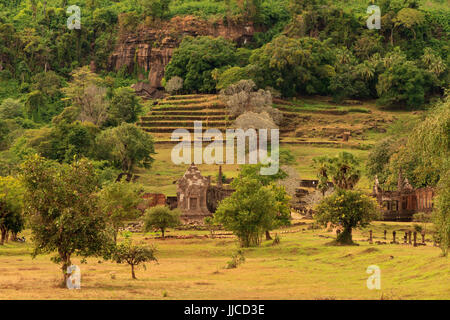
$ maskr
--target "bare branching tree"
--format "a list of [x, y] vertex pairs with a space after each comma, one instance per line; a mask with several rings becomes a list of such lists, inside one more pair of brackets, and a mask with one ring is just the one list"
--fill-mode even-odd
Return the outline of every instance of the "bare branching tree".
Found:
[[266, 112], [272, 119], [275, 124], [279, 125], [283, 118], [282, 113], [277, 109], [273, 108], [272, 103], [272, 95], [270, 91], [261, 89], [257, 90], [256, 84], [251, 80], [242, 80], [234, 84], [229, 86], [225, 89], [221, 91], [220, 96], [221, 100], [225, 102], [233, 116], [239, 116], [247, 112], [259, 113]]

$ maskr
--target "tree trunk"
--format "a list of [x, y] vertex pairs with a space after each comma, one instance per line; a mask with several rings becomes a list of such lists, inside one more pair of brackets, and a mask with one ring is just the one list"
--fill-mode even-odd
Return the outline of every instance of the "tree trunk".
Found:
[[164, 228], [161, 228], [162, 236], [163, 240], [165, 237], [165, 232]]
[[131, 265], [132, 279], [137, 279], [135, 275], [134, 266], [132, 263]]
[[340, 244], [347, 245], [353, 244], [352, 237], [352, 228], [350, 227], [346, 228], [344, 228], [343, 232], [342, 232], [337, 236], [336, 241], [336, 242]]
[[1, 236], [0, 241], [0, 245], [4, 245], [5, 240], [7, 232], [6, 228], [5, 227], [1, 227], [0, 230]]
[[62, 262], [62, 266], [63, 278], [62, 287], [66, 287], [67, 280], [69, 277], [69, 275], [67, 273], [67, 269], [71, 264], [70, 258], [70, 254], [60, 253], [60, 255]]
[[266, 238], [266, 240], [272, 240], [272, 237], [270, 236], [270, 232], [268, 231], [265, 232]]

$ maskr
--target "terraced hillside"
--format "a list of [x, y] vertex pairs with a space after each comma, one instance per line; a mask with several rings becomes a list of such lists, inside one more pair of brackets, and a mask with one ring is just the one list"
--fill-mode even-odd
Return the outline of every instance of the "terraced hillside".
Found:
[[[327, 101], [313, 100], [295, 100], [290, 101], [278, 99], [274, 99], [274, 106], [283, 112], [284, 118], [282, 125], [280, 126], [281, 142], [292, 144], [329, 144], [340, 145], [344, 143], [348, 145], [365, 143], [372, 133], [384, 133], [386, 129], [396, 118], [392, 113], [383, 111], [371, 105], [359, 106], [338, 106]], [[234, 118], [230, 116], [224, 103], [220, 101], [217, 95], [174, 95], [158, 100], [147, 115], [141, 117], [137, 125], [153, 135], [158, 143], [170, 142], [171, 133], [178, 128], [194, 132], [194, 121], [202, 121], [203, 130], [216, 128], [222, 131], [233, 126]], [[349, 142], [343, 141], [345, 133], [351, 134]]]
[[[141, 117], [137, 125], [143, 128], [143, 130], [150, 133], [155, 136], [157, 141], [169, 141], [172, 132], [176, 129], [186, 129], [193, 133], [195, 121], [202, 121], [202, 127], [204, 131], [213, 127], [222, 131], [232, 127], [235, 118], [228, 114], [227, 108], [219, 99], [217, 95], [173, 95], [157, 101], [157, 103], [147, 115]], [[286, 125], [291, 117], [295, 117], [296, 113], [285, 111]], [[284, 127], [280, 129], [282, 134], [286, 134], [296, 128], [292, 127]]]

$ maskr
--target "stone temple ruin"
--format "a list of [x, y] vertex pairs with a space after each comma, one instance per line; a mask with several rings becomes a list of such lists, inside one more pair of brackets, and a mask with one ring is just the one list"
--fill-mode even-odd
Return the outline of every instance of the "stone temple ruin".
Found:
[[202, 222], [205, 217], [212, 215], [208, 209], [206, 203], [207, 190], [210, 184], [210, 179], [202, 176], [198, 168], [193, 163], [178, 181], [177, 188], [177, 206], [181, 213], [180, 219], [184, 222]]
[[181, 219], [183, 223], [203, 223], [204, 218], [212, 215], [215, 211], [220, 201], [231, 194], [234, 190], [228, 188], [223, 185], [223, 178], [221, 166], [219, 168], [218, 182], [217, 185], [212, 185], [210, 176], [206, 177], [202, 176], [198, 167], [192, 164], [185, 173], [177, 182], [177, 207], [181, 212], [180, 220]]
[[375, 197], [382, 208], [383, 212], [383, 220], [390, 221], [411, 221], [414, 214], [419, 212], [430, 213], [433, 209], [433, 198], [435, 193], [433, 188], [429, 187], [414, 189], [409, 182], [407, 178], [403, 178], [401, 170], [398, 177], [397, 190], [384, 190], [380, 187], [379, 182], [376, 176], [372, 196]]

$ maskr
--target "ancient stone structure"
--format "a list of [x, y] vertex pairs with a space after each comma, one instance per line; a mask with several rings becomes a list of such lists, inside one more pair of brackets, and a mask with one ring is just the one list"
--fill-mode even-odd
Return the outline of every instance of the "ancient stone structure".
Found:
[[[194, 16], [177, 16], [168, 21], [163, 21], [156, 27], [140, 26], [136, 32], [121, 35], [114, 51], [109, 59], [109, 67], [113, 70], [119, 70], [124, 68], [130, 73], [136, 71], [148, 73], [148, 85], [144, 88], [138, 86], [136, 90], [153, 95], [161, 88], [161, 81], [164, 76], [164, 71], [172, 56], [173, 52], [179, 45], [185, 36], [205, 36], [209, 35], [215, 37], [221, 36], [225, 38], [233, 41], [240, 45], [244, 44], [252, 39], [255, 30], [252, 24], [245, 25], [225, 24], [222, 20], [215, 23], [210, 22]], [[139, 74], [139, 78], [143, 78], [143, 74]]]
[[232, 194], [234, 190], [223, 184], [231, 182], [231, 179], [223, 179], [222, 170], [221, 166], [219, 167], [218, 182], [215, 186], [211, 182], [211, 176], [203, 177], [197, 167], [192, 164], [187, 170], [183, 177], [177, 181], [177, 197], [167, 197], [166, 203], [171, 209], [178, 208], [182, 212], [180, 217], [183, 223], [203, 223], [205, 217], [210, 216], [215, 212], [220, 202], [221, 201]]
[[411, 221], [414, 214], [420, 212], [430, 213], [433, 209], [433, 198], [435, 193], [433, 188], [429, 187], [414, 189], [409, 182], [407, 178], [403, 178], [401, 171], [398, 178], [397, 189], [393, 191], [389, 190], [383, 190], [379, 184], [378, 178], [375, 179], [372, 196], [376, 197], [377, 201], [383, 209], [383, 220], [392, 221]]
[[224, 183], [231, 183], [232, 179], [224, 179], [222, 172], [222, 168], [223, 167], [219, 166], [219, 171], [217, 185], [210, 184], [207, 191], [207, 205], [208, 209], [211, 213], [215, 212], [220, 202], [221, 201], [232, 194], [234, 190], [228, 187], [224, 186]]
[[166, 205], [166, 198], [164, 194], [149, 193], [145, 193], [142, 197], [144, 200], [137, 208], [143, 212], [147, 209], [158, 205]]
[[182, 178], [179, 179], [177, 185], [177, 206], [181, 213], [180, 219], [185, 223], [192, 222], [197, 222], [202, 223], [205, 217], [212, 215], [207, 208], [207, 190], [210, 184], [210, 178], [203, 177], [197, 167], [193, 163], [185, 173]]

